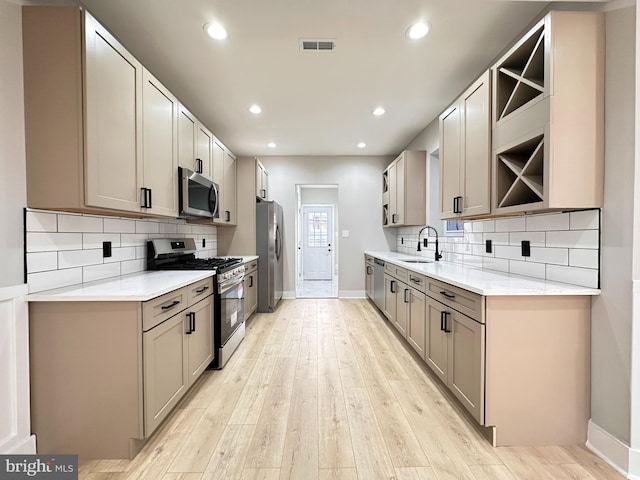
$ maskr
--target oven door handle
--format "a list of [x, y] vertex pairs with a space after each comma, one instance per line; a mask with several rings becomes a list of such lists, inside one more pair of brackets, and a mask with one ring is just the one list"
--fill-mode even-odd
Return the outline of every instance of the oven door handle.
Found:
[[218, 285], [218, 293], [221, 294], [234, 287], [241, 283], [244, 279], [244, 274], [239, 276], [238, 276], [231, 279], [226, 282], [220, 283]]

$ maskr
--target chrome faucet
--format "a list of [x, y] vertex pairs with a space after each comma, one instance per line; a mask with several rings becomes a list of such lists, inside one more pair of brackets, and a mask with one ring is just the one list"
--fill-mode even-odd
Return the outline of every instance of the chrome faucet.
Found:
[[436, 229], [432, 226], [426, 225], [419, 231], [418, 238], [417, 251], [422, 251], [421, 246], [420, 236], [425, 229], [430, 229], [434, 232], [436, 237], [435, 244], [435, 252], [434, 257], [435, 261], [439, 261], [442, 257], [442, 255], [439, 251], [438, 233]]

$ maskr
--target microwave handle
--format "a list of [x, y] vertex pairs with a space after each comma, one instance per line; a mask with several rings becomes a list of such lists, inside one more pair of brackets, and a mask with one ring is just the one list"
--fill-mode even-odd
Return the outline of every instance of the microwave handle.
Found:
[[218, 215], [219, 203], [219, 193], [216, 184], [213, 184], [210, 189], [209, 201], [210, 203], [210, 208], [212, 212], [212, 216], [217, 219]]

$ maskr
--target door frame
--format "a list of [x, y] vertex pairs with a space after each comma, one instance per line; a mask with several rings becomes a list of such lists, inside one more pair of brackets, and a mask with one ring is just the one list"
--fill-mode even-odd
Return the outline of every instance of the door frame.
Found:
[[304, 218], [305, 208], [329, 208], [331, 212], [331, 217], [330, 228], [328, 227], [327, 238], [331, 253], [330, 258], [330, 269], [331, 277], [328, 281], [334, 281], [336, 276], [335, 271], [335, 205], [331, 204], [301, 204], [300, 219], [300, 232], [301, 234], [298, 245], [300, 246], [301, 253], [300, 258], [301, 262], [300, 267], [300, 276], [303, 282], [304, 280], [304, 256], [305, 248], [303, 240], [305, 239], [304, 230]]

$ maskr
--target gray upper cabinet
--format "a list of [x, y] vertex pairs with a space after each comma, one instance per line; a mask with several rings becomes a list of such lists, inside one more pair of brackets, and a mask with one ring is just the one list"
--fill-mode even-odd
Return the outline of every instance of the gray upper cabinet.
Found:
[[383, 200], [382, 223], [384, 227], [393, 227], [425, 224], [426, 220], [426, 151], [404, 151], [383, 171]]
[[490, 200], [491, 132], [490, 73], [488, 70], [468, 88], [440, 117], [440, 214], [442, 219], [483, 215], [490, 213], [491, 204]]

